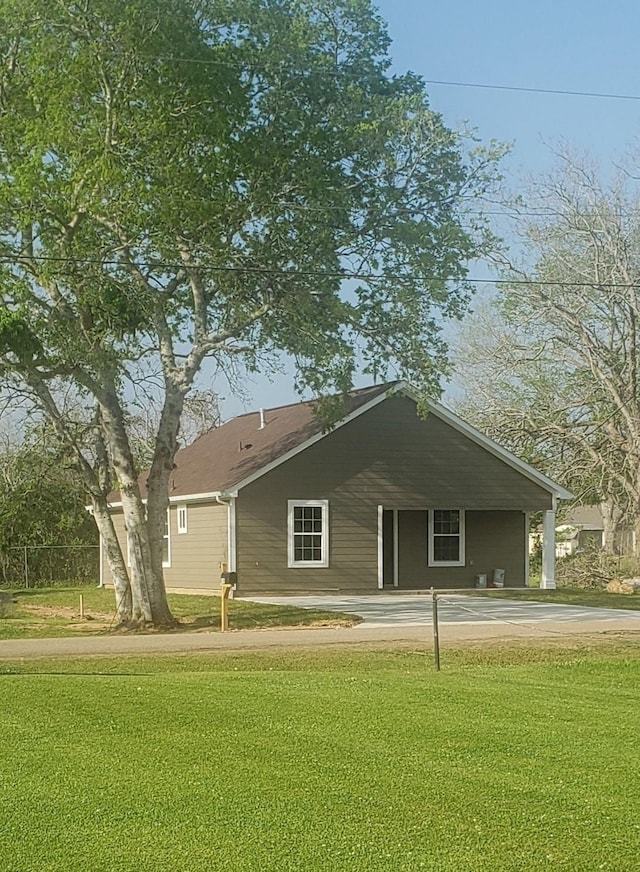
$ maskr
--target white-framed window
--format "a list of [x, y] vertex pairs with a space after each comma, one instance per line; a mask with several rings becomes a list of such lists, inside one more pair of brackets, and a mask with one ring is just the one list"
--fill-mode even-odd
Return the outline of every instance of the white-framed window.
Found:
[[428, 563], [429, 567], [444, 566], [465, 566], [465, 538], [464, 534], [465, 520], [464, 511], [459, 509], [431, 509], [428, 513]]
[[182, 504], [177, 506], [177, 530], [178, 534], [186, 534], [188, 531], [188, 520], [187, 505]]
[[328, 500], [288, 500], [288, 568], [305, 567], [326, 568], [329, 564], [329, 505]]
[[168, 506], [165, 519], [165, 527], [163, 537], [162, 566], [166, 568], [171, 566], [171, 546], [170, 523], [170, 509]]

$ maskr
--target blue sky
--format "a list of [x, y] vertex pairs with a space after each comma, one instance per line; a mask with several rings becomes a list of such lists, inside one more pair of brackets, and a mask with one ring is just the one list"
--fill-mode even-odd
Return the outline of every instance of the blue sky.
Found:
[[[640, 33], [640, 3], [621, 0], [610, 3], [587, 0], [540, 0], [524, 3], [513, 0], [492, 0], [487, 2], [422, 2], [418, 0], [381, 0], [378, 5], [393, 40], [391, 52], [396, 70], [410, 68], [428, 79], [539, 88], [640, 95], [640, 72], [638, 44]], [[442, 113], [449, 126], [458, 126], [462, 119], [477, 127], [483, 138], [515, 143], [507, 168], [513, 173], [538, 172], [549, 165], [550, 157], [544, 143], [563, 139], [595, 154], [605, 163], [630, 148], [640, 132], [640, 101], [510, 92], [433, 85], [427, 85], [433, 108]]]
[[[425, 0], [379, 0], [379, 11], [388, 24], [392, 40], [391, 53], [396, 73], [411, 69], [426, 79], [535, 88], [640, 95], [639, 39], [640, 35], [640, 3], [623, 0], [607, 3], [590, 0], [538, 0], [526, 3], [510, 0], [429, 2]], [[538, 94], [427, 84], [433, 109], [441, 113], [447, 125], [458, 129], [465, 122], [476, 128], [483, 139], [513, 143], [513, 150], [503, 165], [510, 188], [518, 189], [527, 177], [551, 167], [553, 160], [549, 147], [564, 141], [580, 152], [588, 152], [597, 158], [605, 170], [624, 155], [637, 150], [640, 166], [640, 101]], [[259, 406], [267, 407], [296, 401], [291, 377], [284, 374], [270, 383], [260, 378], [247, 385], [251, 400], [246, 404], [230, 399], [222, 404], [225, 418]]]

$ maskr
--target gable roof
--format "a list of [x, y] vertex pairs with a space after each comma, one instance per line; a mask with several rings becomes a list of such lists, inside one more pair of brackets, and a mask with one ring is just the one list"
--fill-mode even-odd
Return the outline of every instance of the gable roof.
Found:
[[[170, 478], [170, 502], [188, 499], [205, 499], [231, 495], [318, 441], [333, 429], [339, 428], [391, 396], [400, 393], [417, 400], [416, 392], [406, 382], [391, 382], [350, 392], [343, 397], [345, 415], [330, 430], [315, 413], [315, 402], [309, 401], [243, 414], [204, 434], [176, 455], [175, 469]], [[476, 443], [560, 499], [571, 499], [571, 493], [478, 431], [440, 404], [430, 401], [429, 413], [434, 414]], [[118, 505], [119, 493], [108, 496], [112, 505]], [[146, 497], [144, 474], [141, 478], [142, 497]]]

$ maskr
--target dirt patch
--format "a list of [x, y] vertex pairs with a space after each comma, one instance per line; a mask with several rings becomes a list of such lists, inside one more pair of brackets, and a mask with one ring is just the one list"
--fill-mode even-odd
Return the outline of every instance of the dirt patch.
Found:
[[112, 626], [114, 618], [113, 614], [102, 613], [93, 611], [85, 613], [84, 619], [80, 617], [79, 608], [67, 606], [48, 606], [21, 602], [20, 611], [33, 618], [38, 618], [44, 621], [48, 619], [58, 619], [67, 623], [71, 629], [78, 631], [86, 630], [90, 626], [92, 631], [107, 630]]
[[[21, 603], [20, 607], [22, 611], [43, 617], [55, 617], [64, 618], [68, 620], [80, 619], [79, 610], [77, 607], [62, 606], [48, 606], [29, 603]], [[97, 612], [93, 611], [85, 613], [85, 619], [93, 620], [110, 621], [114, 615], [107, 613], [103, 613]]]

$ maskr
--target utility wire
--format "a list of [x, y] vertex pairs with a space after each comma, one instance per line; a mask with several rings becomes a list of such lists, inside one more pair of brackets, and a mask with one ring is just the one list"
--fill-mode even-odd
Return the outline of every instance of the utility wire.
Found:
[[574, 90], [530, 87], [491, 84], [429, 79], [425, 78], [426, 84], [455, 87], [484, 89], [525, 93], [530, 93], [565, 96], [570, 96], [605, 99], [640, 101], [640, 95], [609, 92], [598, 92]]
[[[336, 78], [350, 78], [364, 80], [372, 77], [369, 71], [358, 72], [354, 70], [339, 69], [335, 70], [312, 69], [305, 73], [293, 73], [283, 69], [273, 68], [253, 62], [249, 67], [245, 62], [224, 60], [166, 55], [145, 55], [147, 59], [167, 62], [186, 63], [208, 66], [217, 66], [238, 69], [244, 72], [252, 72], [265, 71], [284, 74], [288, 79], [301, 79], [313, 76]], [[420, 74], [417, 74], [426, 84], [451, 87], [470, 88], [538, 94], [605, 99], [640, 101], [640, 95], [616, 92], [603, 92], [553, 88], [545, 88], [498, 84], [433, 79]]]
[[[193, 264], [190, 268], [197, 271], [219, 273], [241, 273], [289, 278], [326, 278], [350, 280], [375, 281], [401, 280], [408, 281], [425, 281], [444, 278], [436, 275], [391, 273], [372, 274], [353, 271], [305, 270], [290, 270], [275, 268], [248, 266], [220, 266], [208, 264]], [[605, 282], [601, 281], [587, 282], [522, 279], [481, 278], [477, 277], [460, 277], [460, 281], [476, 284], [497, 285], [583, 287], [594, 288], [602, 287], [613, 288], [640, 289], [640, 283]], [[116, 259], [82, 258], [43, 255], [34, 255], [27, 258], [11, 255], [0, 255], [0, 264], [27, 266], [30, 261], [52, 262], [73, 265], [90, 265], [122, 267], [127, 265]], [[160, 261], [147, 264], [133, 263], [139, 269], [145, 269], [185, 271], [185, 265], [181, 263]]]

